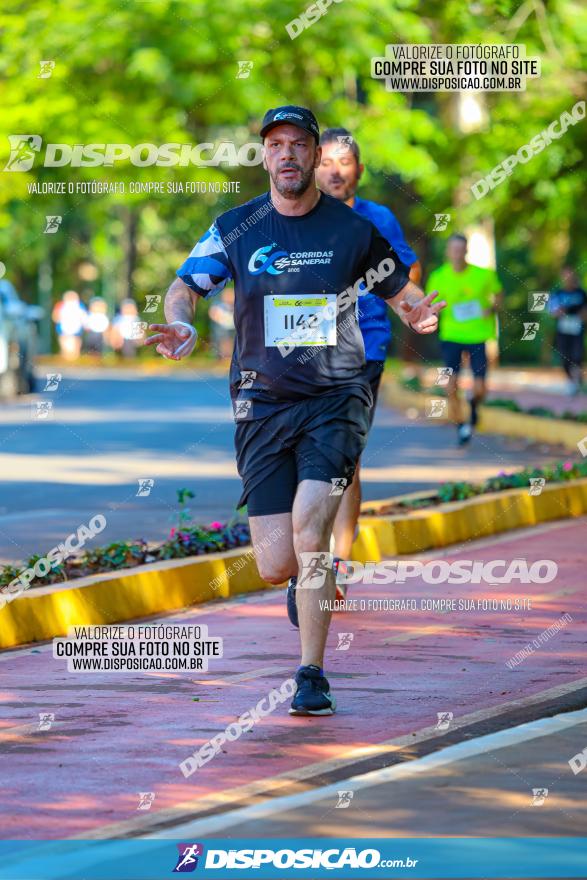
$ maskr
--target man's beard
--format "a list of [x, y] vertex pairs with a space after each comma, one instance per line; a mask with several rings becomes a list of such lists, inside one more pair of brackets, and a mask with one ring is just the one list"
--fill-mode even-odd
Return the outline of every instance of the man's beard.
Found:
[[[309, 187], [313, 178], [314, 170], [313, 166], [305, 172], [298, 164], [293, 163], [290, 165], [283, 166], [276, 172], [271, 174], [271, 178], [274, 185], [277, 190], [284, 198], [288, 199], [293, 198], [304, 193]], [[294, 168], [302, 173], [298, 181], [282, 179], [278, 173], [286, 168]]]
[[356, 188], [356, 184], [351, 183], [347, 183], [343, 180], [337, 180], [335, 182], [343, 186], [342, 193], [339, 189], [336, 194], [331, 188], [330, 182], [322, 186], [321, 188], [326, 194], [345, 202], [354, 196]]

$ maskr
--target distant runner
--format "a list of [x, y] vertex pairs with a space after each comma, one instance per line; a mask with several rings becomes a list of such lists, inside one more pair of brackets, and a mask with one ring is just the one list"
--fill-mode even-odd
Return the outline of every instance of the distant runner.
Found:
[[[364, 369], [364, 346], [354, 310], [360, 284], [386, 300], [406, 324], [421, 334], [436, 332], [441, 305], [408, 280], [408, 270], [371, 223], [350, 208], [316, 189], [315, 170], [320, 163], [319, 128], [313, 113], [304, 107], [287, 106], [269, 110], [263, 119], [264, 164], [270, 175], [270, 191], [218, 217], [180, 268], [164, 302], [168, 324], [152, 325], [157, 334], [146, 341], [166, 357], [177, 360], [191, 353], [195, 345], [194, 312], [198, 298], [218, 294], [232, 277], [234, 282], [236, 342], [229, 375], [236, 427], [235, 446], [244, 489], [239, 504], [247, 504], [253, 546], [264, 544], [256, 559], [261, 577], [276, 585], [290, 580], [300, 627], [301, 663], [296, 675], [297, 689], [289, 711], [295, 715], [329, 715], [335, 711], [335, 701], [322, 667], [336, 584], [328, 545], [342, 490], [349, 485], [367, 438], [372, 395]], [[268, 535], [282, 536], [270, 542]]]
[[[457, 426], [458, 444], [462, 445], [469, 442], [477, 422], [477, 409], [485, 398], [487, 366], [486, 341], [495, 337], [495, 317], [501, 306], [503, 294], [501, 284], [495, 271], [466, 263], [467, 240], [464, 235], [456, 234], [449, 237], [446, 248], [447, 262], [431, 273], [426, 286], [427, 291], [438, 290], [447, 305], [441, 316], [439, 334], [444, 365], [451, 371], [447, 387], [449, 419]], [[464, 352], [468, 353], [474, 379], [473, 390], [470, 400], [470, 414], [468, 422], [463, 419], [462, 404], [459, 395], [458, 381], [462, 357]]]
[[563, 368], [569, 380], [569, 393], [576, 395], [581, 389], [585, 341], [585, 324], [587, 317], [587, 294], [580, 285], [576, 272], [570, 267], [564, 267], [561, 271], [562, 286], [552, 291], [549, 302], [549, 309], [557, 321], [554, 346], [561, 359]]
[[[340, 200], [373, 223], [405, 265], [410, 267], [409, 278], [418, 284], [421, 276], [421, 268], [417, 256], [407, 243], [398, 220], [388, 207], [359, 197], [356, 192], [364, 167], [360, 160], [360, 151], [358, 143], [347, 129], [341, 127], [326, 129], [321, 135], [322, 159], [316, 173], [316, 180], [320, 190]], [[371, 387], [373, 398], [373, 405], [370, 412], [370, 427], [374, 418], [379, 388], [391, 337], [391, 329], [388, 306], [383, 298], [367, 292], [359, 297], [358, 308], [359, 325], [364, 341], [366, 362], [365, 373]], [[352, 545], [356, 535], [361, 503], [360, 463], [358, 463], [351, 486], [345, 491], [335, 521], [333, 531], [336, 557], [347, 561], [350, 557]], [[337, 584], [337, 593], [342, 598], [346, 592], [346, 584]]]

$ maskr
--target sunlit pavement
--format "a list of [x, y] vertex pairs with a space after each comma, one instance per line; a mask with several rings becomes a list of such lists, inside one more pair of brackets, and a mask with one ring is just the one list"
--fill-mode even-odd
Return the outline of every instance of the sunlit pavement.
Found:
[[[509, 399], [518, 403], [522, 408], [541, 407], [547, 408], [560, 415], [567, 411], [575, 413], [587, 413], [587, 393], [569, 395], [569, 383], [562, 369], [545, 369], [537, 368], [511, 367], [490, 370], [487, 378], [488, 399]], [[436, 367], [425, 371], [424, 380], [426, 387], [431, 387], [438, 377]], [[472, 388], [472, 378], [469, 373], [464, 373], [460, 383], [464, 389]]]
[[[226, 378], [186, 370], [152, 377], [136, 370], [103, 371], [62, 368], [63, 379], [57, 390], [0, 404], [0, 562], [26, 560], [31, 554], [43, 554], [100, 512], [108, 522], [98, 541], [165, 538], [178, 519], [177, 489], [188, 487], [197, 496], [188, 503], [195, 521], [202, 524], [231, 517], [240, 495], [240, 482], [236, 469], [233, 442], [234, 426]], [[363, 462], [362, 475], [366, 500], [430, 488], [448, 480], [479, 480], [497, 473], [563, 457], [563, 451], [529, 445], [525, 440], [478, 435], [467, 449], [456, 448], [454, 429], [423, 417], [415, 421], [380, 404]], [[139, 480], [154, 480], [148, 494], [139, 495]], [[44, 418], [39, 418], [39, 405], [53, 404]]]
[[[403, 763], [353, 776], [302, 793], [285, 796], [259, 806], [244, 807], [207, 819], [189, 821], [152, 835], [174, 839], [282, 837], [304, 838], [316, 835], [335, 838], [405, 837], [514, 837], [583, 836], [587, 819], [587, 801], [585, 797], [585, 769], [575, 774], [568, 761], [583, 751], [587, 738], [587, 709], [519, 725], [501, 732], [463, 741], [420, 758], [407, 749]], [[573, 766], [580, 766], [577, 758]]]
[[[0, 654], [3, 770], [0, 820], [5, 838], [115, 837], [163, 834], [178, 838], [189, 823], [190, 835], [247, 835], [298, 835], [372, 835], [580, 834], [585, 825], [585, 801], [581, 797], [587, 771], [574, 775], [567, 762], [585, 747], [585, 721], [516, 731], [519, 726], [586, 707], [587, 688], [585, 676], [584, 542], [585, 517], [451, 548], [445, 560], [554, 560], [559, 568], [553, 581], [541, 584], [475, 585], [426, 584], [419, 577], [401, 585], [351, 585], [349, 594], [357, 598], [416, 599], [418, 611], [360, 611], [334, 615], [325, 670], [340, 704], [336, 716], [310, 719], [289, 717], [286, 702], [236, 740], [226, 742], [216, 756], [185, 779], [178, 765], [292, 675], [298, 658], [298, 633], [287, 623], [282, 590], [176, 613], [165, 620], [208, 624], [210, 635], [224, 638], [224, 657], [210, 662], [209, 673], [69, 674], [63, 660], [52, 660], [49, 644]], [[429, 611], [421, 602], [431, 598], [512, 603], [512, 610]], [[337, 807], [338, 790], [355, 792], [348, 807]], [[481, 737], [513, 729], [510, 739], [483, 741]], [[39, 730], [39, 713], [55, 715], [49, 729]], [[151, 808], [139, 810], [140, 793], [153, 795]], [[534, 803], [533, 789], [549, 789], [543, 804]], [[239, 812], [257, 805], [267, 809], [259, 815]], [[532, 608], [515, 611], [515, 603], [530, 599]], [[528, 645], [537, 645], [519, 662], [514, 659]]]

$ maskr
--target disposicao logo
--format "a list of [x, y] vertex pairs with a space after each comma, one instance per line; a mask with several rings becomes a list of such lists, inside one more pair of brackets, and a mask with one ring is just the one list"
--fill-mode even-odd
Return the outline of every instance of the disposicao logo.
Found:
[[40, 150], [42, 143], [41, 137], [37, 135], [9, 135], [10, 151], [10, 155], [6, 165], [3, 171], [27, 171], [31, 169], [34, 163], [35, 157]]
[[[156, 166], [161, 167], [218, 166], [253, 166], [262, 163], [262, 144], [249, 143], [239, 146], [232, 142], [221, 142], [217, 144], [211, 142], [199, 144], [168, 143], [159, 145], [149, 143], [131, 144], [64, 144], [46, 143], [42, 163], [44, 167], [113, 167], [120, 162], [129, 162], [136, 167]], [[15, 172], [30, 171], [43, 144], [41, 136], [29, 134], [9, 135], [10, 155], [3, 170]]]
[[203, 845], [199, 843], [181, 843], [177, 845], [179, 853], [176, 865], [173, 870], [174, 873], [180, 873], [193, 872], [197, 867], [199, 857], [203, 855], [204, 851]]

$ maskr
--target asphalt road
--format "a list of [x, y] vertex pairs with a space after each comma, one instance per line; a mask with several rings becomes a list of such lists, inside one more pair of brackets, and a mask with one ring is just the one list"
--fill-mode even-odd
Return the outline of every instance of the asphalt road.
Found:
[[[195, 492], [190, 507], [194, 520], [202, 524], [230, 517], [241, 493], [233, 449], [233, 422], [226, 377], [181, 371], [152, 376], [133, 370], [62, 370], [63, 378], [58, 389], [0, 404], [0, 562], [20, 562], [36, 552], [41, 555], [96, 514], [103, 513], [108, 523], [99, 540], [164, 539], [178, 518], [177, 490], [185, 486]], [[524, 441], [481, 435], [465, 450], [456, 448], [453, 429], [426, 418], [413, 419], [380, 405], [363, 462], [364, 498], [369, 500], [429, 488], [447, 480], [484, 478], [498, 472], [560, 457], [561, 452], [531, 446]], [[149, 494], [137, 495], [140, 480], [153, 480]], [[53, 404], [48, 413], [42, 411], [47, 402]]]

